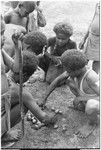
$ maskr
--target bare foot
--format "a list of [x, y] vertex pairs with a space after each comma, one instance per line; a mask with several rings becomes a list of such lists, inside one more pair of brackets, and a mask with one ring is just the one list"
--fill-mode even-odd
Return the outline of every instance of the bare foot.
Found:
[[86, 138], [92, 134], [96, 127], [96, 123], [95, 125], [89, 125], [87, 122], [87, 124], [80, 128], [75, 134], [80, 138]]
[[14, 129], [16, 130], [11, 130], [4, 134], [1, 140], [1, 144], [4, 145], [6, 145], [8, 142], [8, 144], [17, 142], [21, 137], [22, 136], [21, 131], [22, 130]]

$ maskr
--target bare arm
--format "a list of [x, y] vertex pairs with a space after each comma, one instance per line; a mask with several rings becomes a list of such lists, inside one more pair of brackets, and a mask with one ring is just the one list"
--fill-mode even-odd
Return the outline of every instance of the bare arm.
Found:
[[95, 98], [97, 100], [99, 100], [100, 91], [99, 84], [99, 78], [97, 74], [95, 74], [97, 73], [92, 70], [88, 75], [86, 79], [87, 82], [90, 88], [94, 91], [96, 95], [95, 96], [93, 95], [89, 95], [85, 96], [87, 95], [82, 95], [82, 93], [78, 96], [74, 99], [77, 99], [79, 101], [87, 101], [92, 98], [94, 99]]
[[44, 98], [43, 103], [45, 104], [47, 99], [52, 92], [58, 85], [61, 81], [66, 80], [69, 76], [66, 71], [58, 77], [51, 83], [46, 92]]
[[16, 39], [15, 38], [16, 42], [14, 42], [15, 44], [15, 56], [13, 60], [3, 49], [2, 52], [2, 53], [5, 65], [9, 67], [8, 68], [12, 70], [14, 72], [19, 72], [19, 50], [21, 49], [21, 45], [19, 41], [18, 42], [18, 37], [21, 35], [16, 35], [16, 37], [14, 33], [13, 38], [13, 42], [15, 37]]
[[100, 91], [99, 78], [98, 74], [94, 71], [92, 70], [88, 75], [86, 79], [89, 86], [99, 97], [100, 95]]
[[[92, 98], [95, 99], [93, 98], [97, 99], [97, 96], [95, 95], [96, 96], [92, 95], [87, 95], [87, 96], [83, 94], [80, 90], [79, 88], [78, 90], [78, 87], [73, 79], [72, 80], [71, 78], [67, 80], [67, 83], [69, 87], [72, 92], [76, 97], [77, 100], [80, 101], [86, 101]], [[94, 92], [94, 93], [98, 95], [99, 97], [100, 93], [99, 82], [99, 78], [97, 74], [95, 74], [97, 73], [92, 70], [88, 75], [86, 79], [89, 86]]]

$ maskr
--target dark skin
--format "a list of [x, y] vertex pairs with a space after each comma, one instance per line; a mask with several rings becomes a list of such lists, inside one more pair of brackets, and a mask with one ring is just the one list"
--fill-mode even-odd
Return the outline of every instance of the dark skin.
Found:
[[[12, 39], [13, 40], [15, 47], [15, 56], [13, 60], [2, 48], [1, 58], [2, 62], [1, 66], [2, 68], [2, 75], [1, 73], [2, 79], [2, 88], [1, 86], [2, 92], [2, 96], [5, 96], [5, 92], [6, 94], [9, 88], [9, 87], [6, 74], [5, 71], [5, 65], [11, 69], [14, 73], [19, 73], [19, 58], [20, 56], [19, 51], [21, 48], [21, 41], [23, 40], [23, 36], [24, 36], [22, 32], [19, 32], [17, 31], [13, 34]], [[27, 109], [31, 110], [31, 111], [40, 121], [45, 122], [43, 123], [47, 125], [50, 124], [54, 124], [55, 122], [54, 118], [56, 118], [56, 115], [50, 113], [48, 114], [42, 111], [39, 107], [34, 100], [32, 95], [27, 91], [24, 89], [23, 88], [22, 97], [25, 109], [25, 113], [29, 110]], [[20, 110], [18, 106], [19, 106], [19, 87], [16, 83], [12, 82], [10, 89], [11, 95], [11, 108], [13, 107], [13, 109], [12, 109], [8, 108], [7, 113], [9, 109], [10, 110], [9, 117], [9, 118], [8, 122], [11, 123], [11, 127], [15, 125], [16, 124], [17, 116], [19, 117], [17, 124], [19, 122], [21, 118], [20, 114]], [[9, 128], [9, 131], [2, 131], [2, 142], [14, 142], [19, 140], [20, 137], [21, 139], [21, 131], [19, 130], [10, 130]], [[5, 39], [4, 34], [5, 28], [5, 24], [3, 24], [3, 29], [1, 31], [1, 46], [5, 45], [4, 44]], [[13, 106], [15, 105], [16, 103], [16, 106], [14, 107]], [[2, 126], [3, 128], [3, 123]]]
[[29, 12], [21, 5], [17, 5], [17, 7], [13, 10], [5, 15], [4, 18], [6, 24], [11, 24], [20, 25], [26, 28], [27, 30], [28, 26], [28, 18]]
[[[66, 83], [69, 87], [72, 92], [76, 97], [77, 99], [78, 97], [78, 101], [82, 101], [82, 100], [87, 102], [87, 100], [88, 100], [92, 97], [90, 96], [85, 97], [85, 94], [84, 96], [78, 87], [77, 82], [75, 82], [74, 77], [77, 77], [79, 81], [78, 83], [79, 85], [80, 80], [81, 82], [82, 77], [85, 73], [86, 72], [86, 68], [84, 66], [84, 68], [79, 70], [78, 72], [78, 70], [73, 72], [69, 72], [69, 73], [66, 71], [55, 79], [48, 88], [43, 98], [43, 102], [40, 104], [39, 105], [44, 108], [45, 104], [47, 100], [47, 99], [52, 92], [57, 86], [58, 88], [59, 83], [64, 80], [66, 81]], [[94, 76], [93, 79], [91, 79], [90, 83], [88, 83], [91, 87], [92, 85], [92, 88], [97, 95], [99, 95], [99, 88], [97, 84], [96, 83], [97, 79], [98, 80], [96, 76], [94, 80]], [[94, 99], [94, 96], [93, 97]]]

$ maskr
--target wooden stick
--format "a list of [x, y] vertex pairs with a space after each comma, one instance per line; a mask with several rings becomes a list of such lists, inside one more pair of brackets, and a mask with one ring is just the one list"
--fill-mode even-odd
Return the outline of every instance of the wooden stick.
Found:
[[18, 41], [20, 46], [19, 57], [19, 73], [20, 81], [19, 94], [19, 101], [21, 113], [22, 129], [23, 137], [24, 135], [24, 114], [23, 101], [22, 97], [23, 87], [23, 65], [22, 52], [22, 45], [21, 41]]

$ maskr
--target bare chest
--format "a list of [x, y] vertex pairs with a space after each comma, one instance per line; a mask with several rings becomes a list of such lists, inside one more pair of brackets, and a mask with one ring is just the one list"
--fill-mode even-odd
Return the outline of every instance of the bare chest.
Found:
[[22, 18], [18, 16], [20, 15], [16, 14], [13, 14], [11, 18], [11, 23], [13, 24], [20, 25], [26, 28], [27, 18], [26, 17]]

